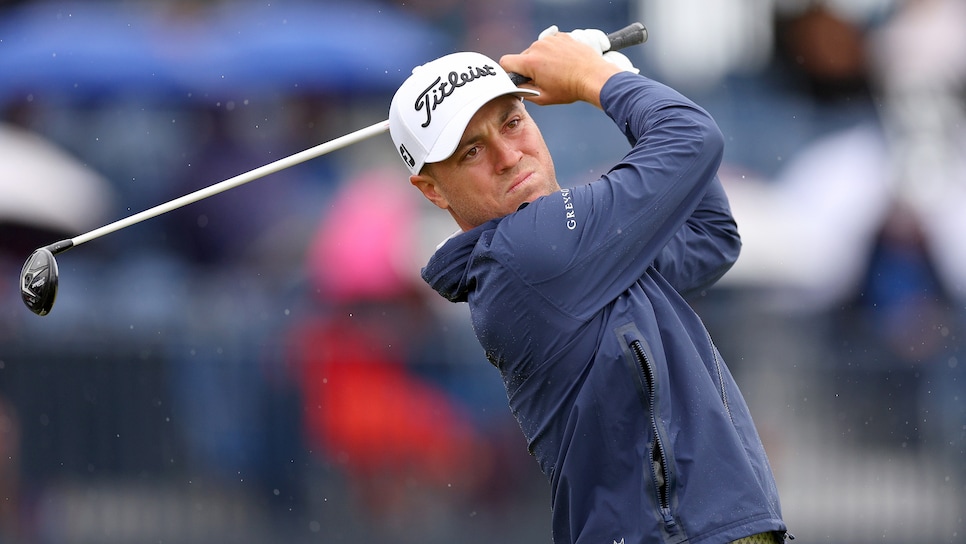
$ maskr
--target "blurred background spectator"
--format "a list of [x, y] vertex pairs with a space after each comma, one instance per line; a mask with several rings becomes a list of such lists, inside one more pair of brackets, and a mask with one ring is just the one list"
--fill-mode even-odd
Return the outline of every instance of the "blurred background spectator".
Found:
[[[0, 1], [0, 375], [0, 543], [83, 542], [527, 542], [549, 539], [548, 491], [507, 408], [501, 382], [478, 348], [464, 307], [439, 300], [417, 277], [419, 266], [454, 227], [410, 190], [391, 147], [379, 137], [104, 238], [60, 257], [61, 293], [52, 314], [39, 319], [20, 305], [16, 278], [28, 252], [384, 119], [392, 92], [413, 66], [452, 51], [472, 48], [496, 57], [523, 48], [545, 27], [615, 29], [639, 19], [650, 28], [648, 44], [626, 52], [644, 73], [669, 82], [712, 111], [728, 140], [722, 172], [745, 243], [741, 260], [719, 285], [693, 299], [746, 392], [776, 471], [791, 532], [807, 541], [845, 543], [961, 542], [966, 528], [966, 362], [962, 353], [966, 287], [966, 161], [964, 5], [957, 0], [627, 0], [602, 3], [588, 0], [279, 2], [100, 0], [96, 2]], [[563, 184], [590, 182], [627, 149], [623, 136], [593, 107], [530, 108], [554, 153]]]

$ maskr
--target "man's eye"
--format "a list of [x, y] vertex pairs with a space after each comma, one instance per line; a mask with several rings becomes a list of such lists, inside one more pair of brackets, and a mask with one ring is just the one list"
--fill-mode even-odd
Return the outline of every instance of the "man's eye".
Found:
[[474, 157], [479, 153], [479, 146], [474, 146], [470, 148], [469, 148], [464, 155], [464, 158], [467, 159]]
[[512, 129], [516, 128], [520, 123], [520, 119], [516, 118], [511, 120], [507, 123], [507, 128]]

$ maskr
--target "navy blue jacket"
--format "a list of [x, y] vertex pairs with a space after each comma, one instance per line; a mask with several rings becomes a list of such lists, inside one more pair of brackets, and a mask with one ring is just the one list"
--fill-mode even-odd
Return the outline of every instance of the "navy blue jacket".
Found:
[[518, 211], [447, 240], [423, 270], [423, 278], [448, 300], [469, 302], [474, 328], [488, 358], [502, 374], [511, 408], [540, 467], [551, 481], [554, 543], [723, 543], [763, 531], [784, 531], [776, 486], [762, 445], [742, 395], [706, 329], [682, 296], [715, 283], [737, 259], [741, 242], [717, 173], [724, 139], [708, 113], [665, 85], [631, 73], [613, 75], [601, 92], [602, 107], [634, 146], [622, 161], [598, 180], [535, 200]]

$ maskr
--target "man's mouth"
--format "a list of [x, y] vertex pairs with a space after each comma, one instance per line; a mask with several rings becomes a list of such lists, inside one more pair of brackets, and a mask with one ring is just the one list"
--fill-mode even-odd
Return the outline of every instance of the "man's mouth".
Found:
[[533, 172], [525, 172], [518, 176], [514, 180], [508, 189], [506, 193], [513, 193], [525, 184], [532, 178]]

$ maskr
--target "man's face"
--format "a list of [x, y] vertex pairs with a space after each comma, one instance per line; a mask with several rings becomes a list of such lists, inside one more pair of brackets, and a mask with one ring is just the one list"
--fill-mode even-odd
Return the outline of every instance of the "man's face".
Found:
[[411, 182], [431, 201], [439, 207], [450, 212], [462, 230], [468, 230], [495, 218], [502, 217], [516, 211], [522, 203], [531, 201], [559, 190], [551, 157], [539, 129], [526, 111], [523, 101], [511, 94], [493, 99], [480, 109], [470, 121], [458, 146], [452, 156], [441, 162], [425, 165], [420, 174], [411, 177]]

